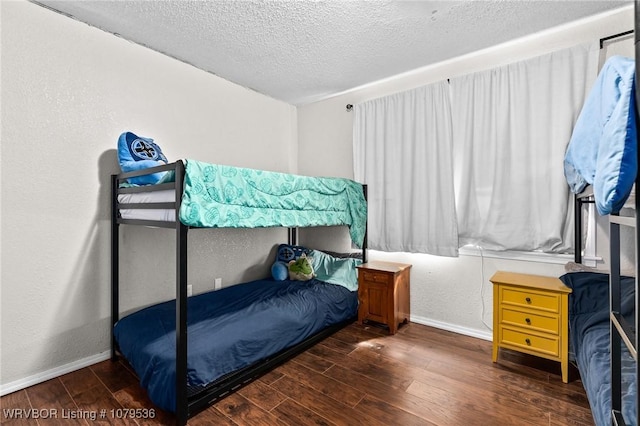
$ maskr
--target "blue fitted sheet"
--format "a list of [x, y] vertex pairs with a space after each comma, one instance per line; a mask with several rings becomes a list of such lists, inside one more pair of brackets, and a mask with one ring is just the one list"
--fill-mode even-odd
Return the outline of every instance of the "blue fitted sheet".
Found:
[[[577, 364], [584, 387], [586, 391], [596, 426], [611, 425], [611, 386], [610, 367], [609, 282], [609, 276], [605, 274], [586, 272], [564, 274], [560, 279], [573, 290], [569, 298], [570, 351]], [[628, 425], [635, 425], [636, 391], [635, 362], [625, 347], [623, 351], [622, 367], [623, 415]], [[629, 323], [634, 323], [633, 310], [634, 312], [635, 283], [633, 278], [623, 277], [621, 282], [622, 294], [622, 314]]]
[[[353, 292], [341, 286], [322, 282], [315, 279], [308, 281], [277, 281], [266, 279], [238, 285], [188, 298], [188, 359], [187, 364], [189, 389], [191, 393], [203, 388], [225, 375], [252, 364], [298, 343], [331, 325], [339, 323], [357, 316], [357, 291]], [[175, 300], [149, 307], [125, 317], [115, 324], [114, 333], [121, 352], [137, 373], [142, 387], [146, 389], [151, 400], [162, 409], [175, 412], [176, 403], [175, 386]]]

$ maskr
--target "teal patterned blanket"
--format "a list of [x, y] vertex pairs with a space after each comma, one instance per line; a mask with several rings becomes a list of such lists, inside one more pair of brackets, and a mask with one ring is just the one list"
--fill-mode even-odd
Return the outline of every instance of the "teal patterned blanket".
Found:
[[193, 160], [186, 160], [183, 197], [180, 212], [180, 221], [186, 225], [197, 227], [219, 227], [248, 228], [281, 226], [288, 227], [299, 227], [345, 225], [349, 226], [351, 239], [358, 247], [362, 247], [366, 227], [367, 207], [361, 184], [348, 179], [311, 177], [205, 163]]

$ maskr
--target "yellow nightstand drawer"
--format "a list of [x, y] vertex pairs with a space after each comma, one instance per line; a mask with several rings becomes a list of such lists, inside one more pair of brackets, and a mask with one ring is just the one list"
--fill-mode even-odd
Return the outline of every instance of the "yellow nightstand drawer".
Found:
[[517, 311], [503, 308], [501, 318], [502, 320], [502, 324], [506, 324], [549, 333], [557, 335], [559, 334], [560, 324], [560, 319], [558, 315], [543, 315]]
[[501, 343], [510, 345], [542, 353], [551, 356], [559, 356], [559, 338], [551, 336], [544, 337], [506, 328], [501, 328]]
[[559, 312], [560, 299], [560, 295], [547, 292], [546, 293], [527, 290], [511, 287], [502, 288], [502, 295], [501, 299], [503, 304], [508, 304], [516, 306], [538, 309], [556, 313]]

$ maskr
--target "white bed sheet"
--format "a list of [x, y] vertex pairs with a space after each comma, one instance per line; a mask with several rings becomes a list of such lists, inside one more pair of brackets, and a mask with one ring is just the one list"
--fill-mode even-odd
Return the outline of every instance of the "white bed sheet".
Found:
[[[175, 209], [120, 209], [120, 214], [123, 219], [133, 219], [157, 221], [162, 221], [175, 222]], [[141, 193], [123, 194], [118, 195], [118, 201], [121, 203], [143, 203], [166, 202], [175, 202], [175, 190], [171, 189], [170, 190], [154, 191]]]

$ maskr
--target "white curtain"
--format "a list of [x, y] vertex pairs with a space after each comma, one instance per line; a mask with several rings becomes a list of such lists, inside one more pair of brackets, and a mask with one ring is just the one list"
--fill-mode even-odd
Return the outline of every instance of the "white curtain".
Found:
[[451, 79], [452, 115], [454, 126], [453, 144], [455, 163], [454, 177], [460, 245], [475, 244], [487, 249], [562, 252], [572, 248], [573, 205], [563, 173], [564, 154], [575, 122], [588, 92], [597, 75], [598, 49], [595, 45], [583, 45], [494, 69]]
[[448, 84], [443, 82], [356, 105], [354, 109], [354, 171], [355, 179], [368, 185], [368, 243], [370, 248], [385, 251], [415, 252], [457, 257], [457, 226], [453, 188], [451, 111]]

